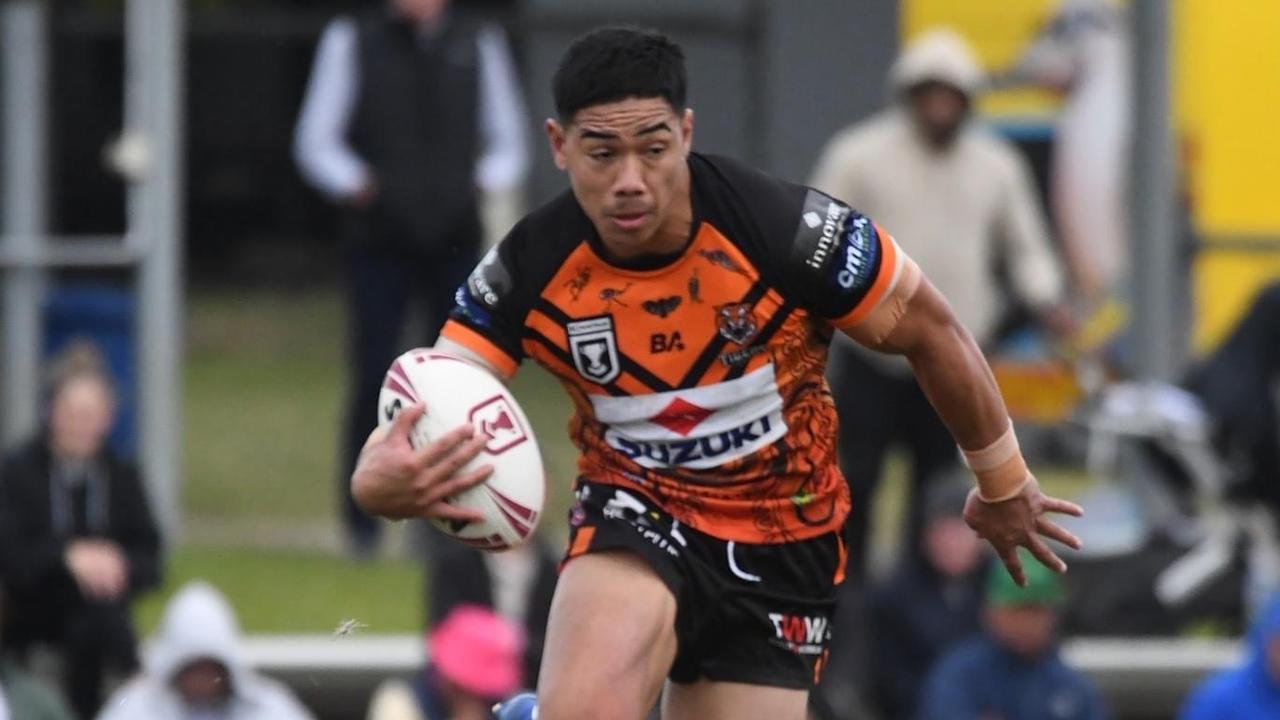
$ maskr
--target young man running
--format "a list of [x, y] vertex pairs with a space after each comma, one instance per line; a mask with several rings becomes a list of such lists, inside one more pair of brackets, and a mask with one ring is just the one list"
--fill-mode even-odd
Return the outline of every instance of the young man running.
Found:
[[[531, 213], [482, 261], [463, 288], [437, 348], [466, 356], [508, 379], [525, 357], [540, 363], [561, 380], [577, 407], [569, 430], [581, 453], [569, 549], [551, 612], [538, 694], [540, 720], [644, 718], [661, 693], [666, 718], [801, 718], [824, 658], [830, 613], [844, 558], [839, 531], [849, 507], [849, 491], [836, 466], [836, 416], [823, 375], [828, 341], [837, 330], [872, 348], [904, 355], [979, 478], [965, 517], [993, 545], [1016, 580], [1023, 577], [1015, 549], [1022, 545], [1055, 571], [1066, 569], [1040, 536], [1076, 546], [1079, 541], [1045, 517], [1047, 512], [1080, 513], [1075, 505], [1043, 496], [1020, 454], [1006, 410], [980, 351], [935, 289], [885, 231], [837, 199], [768, 176], [728, 159], [691, 152], [695, 116], [687, 109], [683, 51], [661, 33], [611, 27], [591, 32], [567, 49], [553, 81], [558, 117], [545, 123], [555, 162], [568, 174], [572, 190]], [[391, 517], [469, 518], [442, 499], [487, 477], [489, 468], [459, 473], [485, 442], [467, 426], [414, 450], [407, 433], [425, 408], [403, 410], [388, 432], [371, 437], [352, 479], [353, 496], [369, 511]]]

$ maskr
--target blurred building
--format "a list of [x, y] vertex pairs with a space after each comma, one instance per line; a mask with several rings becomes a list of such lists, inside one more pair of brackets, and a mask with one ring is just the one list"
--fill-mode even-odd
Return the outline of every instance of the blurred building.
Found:
[[[825, 138], [847, 119], [864, 115], [881, 104], [883, 74], [895, 52], [897, 13], [892, 4], [809, 0], [779, 4], [755, 0], [714, 0], [706, 2], [603, 0], [587, 3], [564, 0], [459, 0], [457, 9], [500, 19], [512, 37], [535, 119], [550, 114], [549, 77], [560, 48], [573, 36], [601, 22], [637, 22], [655, 25], [674, 34], [689, 50], [693, 105], [699, 112], [699, 147], [743, 157], [793, 178], [803, 178]], [[290, 138], [319, 33], [334, 11], [368, 5], [360, 0], [193, 0], [187, 4], [188, 39], [186, 91], [187, 237], [189, 274], [195, 281], [218, 281], [230, 276], [279, 282], [326, 273], [333, 262], [333, 247], [331, 211], [304, 186], [289, 158]], [[115, 233], [124, 227], [125, 183], [103, 163], [103, 149], [120, 130], [123, 90], [122, 0], [55, 0], [52, 21], [52, 86], [51, 231], [58, 233]], [[544, 152], [538, 152], [530, 202], [546, 199], [564, 187]], [[295, 270], [280, 274], [282, 252]], [[540, 141], [540, 123], [529, 134]]]
[[[1262, 287], [1280, 277], [1280, 208], [1270, 190], [1280, 185], [1280, 145], [1272, 131], [1274, 108], [1280, 105], [1280, 82], [1275, 63], [1262, 62], [1280, 42], [1280, 4], [1245, 0], [1174, 0], [1172, 4], [1172, 91], [1179, 158], [1179, 184], [1190, 214], [1190, 231], [1197, 237], [1193, 273], [1195, 311], [1191, 342], [1196, 353], [1208, 351], [1225, 337]], [[996, 70], [1011, 67], [1059, 6], [1062, 0], [1026, 0], [1016, 3], [982, 0], [957, 3], [946, 0], [904, 0], [900, 3], [903, 35], [909, 37], [939, 24], [953, 27], [969, 39], [986, 68]], [[1045, 178], [1052, 120], [1062, 101], [1046, 90], [1021, 89], [989, 95], [979, 108], [1009, 136], [1019, 141], [1035, 159], [1040, 156], [1041, 177]]]

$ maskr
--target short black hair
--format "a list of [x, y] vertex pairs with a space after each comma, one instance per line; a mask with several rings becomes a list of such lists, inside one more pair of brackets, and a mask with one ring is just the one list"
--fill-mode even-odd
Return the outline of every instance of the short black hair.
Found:
[[662, 98], [678, 112], [686, 107], [687, 81], [683, 49], [667, 35], [655, 30], [629, 26], [615, 26], [595, 29], [576, 39], [563, 55], [553, 80], [553, 92], [556, 109], [561, 121], [568, 122], [583, 108], [630, 98]]

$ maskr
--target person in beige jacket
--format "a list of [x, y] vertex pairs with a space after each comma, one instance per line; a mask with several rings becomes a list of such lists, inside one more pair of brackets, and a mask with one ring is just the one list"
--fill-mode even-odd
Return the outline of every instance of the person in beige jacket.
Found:
[[[970, 119], [970, 102], [985, 80], [966, 43], [952, 31], [936, 30], [921, 36], [907, 47], [891, 69], [889, 82], [894, 101], [890, 108], [837, 134], [823, 151], [810, 184], [858, 209], [894, 231], [896, 239], [949, 300], [956, 315], [984, 348], [988, 348], [1006, 308], [997, 274], [998, 262], [1004, 262], [1012, 289], [1023, 303], [1047, 317], [1056, 328], [1069, 325], [1062, 310], [1063, 275], [1049, 240], [1029, 167], [1014, 148]], [[954, 442], [916, 383], [904, 361], [858, 350], [852, 342], [834, 341], [828, 372], [839, 409], [841, 463], [853, 493], [853, 510], [848, 523], [849, 573], [856, 578], [864, 569], [870, 505], [888, 448], [899, 442], [907, 444], [912, 463], [913, 498], [905, 538], [918, 538], [921, 520], [918, 508], [924, 483], [959, 461]]]

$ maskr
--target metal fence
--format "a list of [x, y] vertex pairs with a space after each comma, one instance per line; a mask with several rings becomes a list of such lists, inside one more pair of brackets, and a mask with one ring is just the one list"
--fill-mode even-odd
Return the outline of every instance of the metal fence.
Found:
[[12, 0], [1, 6], [3, 82], [4, 217], [0, 251], [0, 268], [3, 272], [3, 439], [8, 443], [34, 432], [38, 414], [42, 339], [41, 309], [49, 270], [71, 267], [119, 267], [132, 269], [136, 299], [140, 459], [159, 521], [171, 539], [178, 533], [178, 502], [181, 326], [182, 322], [181, 256], [182, 136], [183, 3], [179, 0], [128, 0], [125, 9], [125, 92], [120, 164], [129, 179], [125, 233], [119, 237], [53, 237], [48, 234], [48, 168], [49, 5], [41, 0]]

